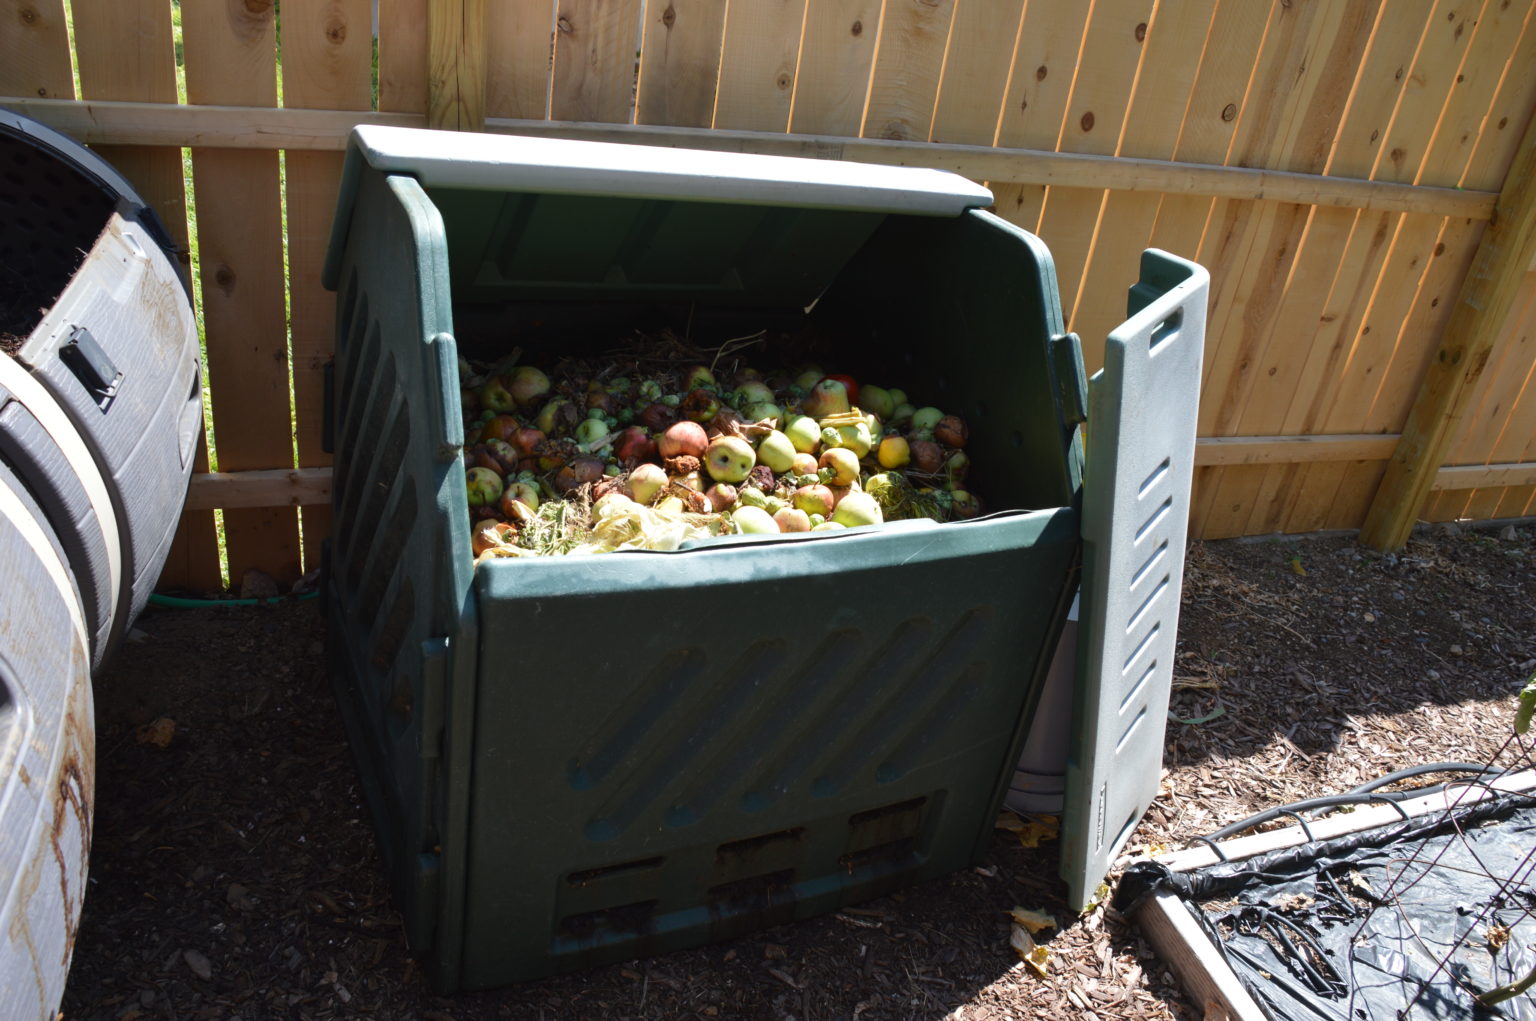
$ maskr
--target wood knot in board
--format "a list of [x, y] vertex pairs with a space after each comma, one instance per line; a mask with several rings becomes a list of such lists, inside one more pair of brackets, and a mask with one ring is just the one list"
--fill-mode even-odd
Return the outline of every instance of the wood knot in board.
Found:
[[669, 3], [662, 16], [662, 22], [666, 28], [671, 29], [674, 25], [676, 21], [676, 12], [674, 6]]
[[557, 27], [559, 32], [566, 35], [572, 35], [574, 30], [572, 23], [568, 16], [562, 14], [557, 20]]
[[1088, 111], [1083, 114], [1080, 122], [1081, 130], [1086, 133], [1091, 131], [1095, 122], [1095, 118], [1092, 112]]
[[227, 295], [232, 294], [236, 276], [232, 269], [226, 265], [220, 265], [214, 274], [214, 280], [223, 292]]
[[1143, 22], [1136, 25], [1134, 32], [1136, 40], [1139, 42], [1145, 41], [1148, 27], [1147, 23]]
[[1048, 67], [1045, 65], [1041, 65], [1036, 70], [1035, 75], [1037, 82], [1045, 80], [1048, 74]]
[[781, 71], [776, 80], [777, 87], [781, 90], [787, 90], [792, 86], [793, 82], [792, 76], [789, 73]]
[[35, 26], [39, 19], [37, 13], [33, 8], [23, 6], [18, 11], [18, 17], [22, 24], [29, 26]]
[[340, 18], [332, 18], [327, 24], [325, 30], [326, 39], [333, 45], [340, 46], [347, 39], [347, 26], [345, 21]]
[[1234, 103], [1228, 103], [1221, 112], [1221, 119], [1225, 122], [1231, 122], [1235, 117], [1237, 109]]
[[857, 20], [852, 23], [851, 30], [851, 34], [856, 37], [862, 35], [863, 29], [862, 21]]
[[1401, 164], [1406, 156], [1405, 149], [1398, 147], [1391, 150], [1389, 157], [1394, 163]]

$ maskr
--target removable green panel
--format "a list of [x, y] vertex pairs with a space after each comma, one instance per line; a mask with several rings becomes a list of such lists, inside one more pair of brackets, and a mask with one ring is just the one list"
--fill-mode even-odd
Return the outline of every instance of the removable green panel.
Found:
[[371, 174], [362, 183], [343, 258], [338, 258], [337, 354], [332, 412], [336, 449], [332, 496], [334, 523], [325, 572], [329, 652], [338, 699], [379, 835], [381, 849], [413, 946], [432, 946], [439, 912], [454, 894], [443, 863], [455, 853], [463, 816], [453, 817], [454, 790], [462, 791], [472, 732], [452, 717], [454, 706], [471, 697], [475, 616], [469, 599], [472, 570], [468, 550], [454, 343], [441, 221], [415, 180]]
[[462, 984], [481, 987], [710, 941], [824, 911], [969, 864], [992, 828], [1000, 775], [1037, 696], [1047, 649], [1053, 648], [1077, 553], [1077, 515], [1064, 509], [942, 526], [924, 523], [807, 539], [742, 539], [689, 551], [488, 563], [476, 573], [481, 637]]

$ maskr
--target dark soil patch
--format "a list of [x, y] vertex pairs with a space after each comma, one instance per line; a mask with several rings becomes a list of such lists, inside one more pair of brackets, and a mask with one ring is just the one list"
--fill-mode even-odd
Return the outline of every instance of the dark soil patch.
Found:
[[[313, 602], [273, 608], [151, 612], [139, 621], [144, 638], [127, 646], [98, 681], [99, 796], [89, 892], [63, 1011], [68, 1018], [684, 1018], [1197, 1018], [1134, 932], [1102, 907], [1077, 920], [1066, 913], [1053, 842], [1032, 849], [1000, 830], [982, 866], [841, 913], [713, 946], [480, 994], [435, 997], [404, 945], [323, 667], [322, 621]], [[1141, 848], [1179, 843], [1271, 804], [1345, 787], [1414, 762], [1488, 758], [1507, 733], [1515, 692], [1536, 664], [1536, 533], [1528, 529], [1416, 540], [1397, 558], [1370, 554], [1343, 537], [1280, 543], [1211, 543], [1191, 551], [1173, 713], [1201, 724], [1169, 722], [1164, 791], [1131, 844]], [[1049, 938], [1050, 976], [1037, 979], [1010, 949], [1008, 910], [1016, 905], [1053, 911], [1066, 928]]]

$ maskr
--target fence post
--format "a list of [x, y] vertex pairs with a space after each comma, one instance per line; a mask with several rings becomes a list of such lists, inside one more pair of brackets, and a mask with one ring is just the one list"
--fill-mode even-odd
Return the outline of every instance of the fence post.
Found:
[[478, 131], [484, 128], [487, 71], [486, 10], [485, 0], [428, 0], [428, 126], [433, 128]]
[[1398, 550], [1408, 538], [1494, 346], [1536, 252], [1536, 119], [1534, 115], [1516, 151], [1493, 215], [1483, 235], [1448, 322], [1362, 528], [1360, 542], [1378, 550]]

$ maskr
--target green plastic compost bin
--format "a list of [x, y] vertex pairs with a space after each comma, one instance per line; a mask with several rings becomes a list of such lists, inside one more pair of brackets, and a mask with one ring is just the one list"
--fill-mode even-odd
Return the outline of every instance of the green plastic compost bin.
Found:
[[[933, 171], [555, 140], [368, 127], [353, 132], [324, 279], [339, 297], [331, 422], [336, 458], [326, 600], [338, 696], [410, 939], [443, 989], [483, 987], [707, 942], [836, 908], [971, 864], [984, 850], [1081, 571], [1085, 383], [1076, 337], [1065, 334], [1052, 263], [1040, 240], [988, 213], [985, 188]], [[825, 339], [822, 360], [911, 384], [915, 400], [966, 415], [990, 513], [961, 523], [901, 522], [810, 536], [737, 537], [675, 550], [472, 563], [457, 363], [462, 348], [499, 353], [520, 345], [527, 360], [603, 350], [641, 321], [725, 338], [773, 328], [806, 328]], [[1204, 288], [1199, 268], [1158, 255], [1143, 283], [1144, 334], [1195, 335], [1197, 380], [1199, 319], [1166, 311]], [[1183, 529], [1164, 509], [1143, 534]]]

